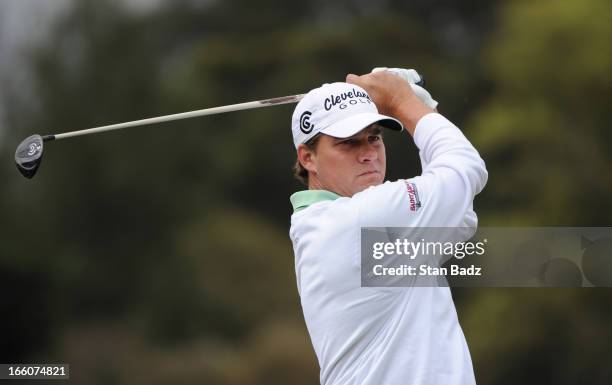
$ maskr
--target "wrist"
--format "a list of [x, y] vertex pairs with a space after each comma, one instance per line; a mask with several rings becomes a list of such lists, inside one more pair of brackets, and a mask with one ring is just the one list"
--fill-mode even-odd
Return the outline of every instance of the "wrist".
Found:
[[408, 133], [412, 136], [414, 133], [417, 124], [425, 115], [436, 112], [435, 110], [427, 106], [419, 100], [415, 102], [405, 102], [398, 105], [390, 114], [401, 122]]

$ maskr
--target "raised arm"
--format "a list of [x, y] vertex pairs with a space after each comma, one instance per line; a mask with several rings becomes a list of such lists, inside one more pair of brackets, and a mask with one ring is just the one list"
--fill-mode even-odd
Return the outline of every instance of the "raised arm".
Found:
[[413, 226], [475, 227], [477, 220], [472, 208], [473, 198], [484, 188], [488, 175], [484, 162], [477, 151], [458, 128], [444, 117], [425, 105], [414, 93], [408, 83], [402, 79], [388, 72], [378, 72], [362, 76], [348, 75], [346, 81], [359, 85], [367, 90], [381, 113], [395, 117], [403, 123], [406, 129], [413, 137], [423, 163], [423, 171], [420, 176], [387, 183], [364, 191], [354, 196], [360, 208], [363, 226]]

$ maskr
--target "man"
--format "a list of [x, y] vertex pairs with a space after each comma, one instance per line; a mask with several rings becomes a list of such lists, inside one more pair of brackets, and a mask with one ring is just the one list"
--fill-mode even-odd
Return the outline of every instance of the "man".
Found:
[[[472, 208], [473, 198], [486, 185], [487, 173], [483, 160], [457, 127], [418, 98], [407, 81], [386, 70], [361, 76], [348, 75], [345, 83], [327, 84], [308, 93], [294, 110], [292, 127], [298, 162], [309, 189], [291, 195], [294, 212], [291, 218], [290, 236], [294, 247], [297, 283], [306, 324], [320, 365], [320, 380], [323, 385], [475, 384], [475, 379], [470, 356], [448, 287], [361, 287], [360, 262], [360, 229], [367, 226], [390, 227], [476, 227], [477, 220]], [[423, 174], [410, 179], [383, 183], [386, 169], [385, 148], [381, 134], [383, 128], [408, 131], [420, 151]]]

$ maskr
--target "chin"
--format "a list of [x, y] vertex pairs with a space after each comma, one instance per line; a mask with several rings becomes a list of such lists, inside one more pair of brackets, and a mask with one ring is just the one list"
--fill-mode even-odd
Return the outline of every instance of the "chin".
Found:
[[366, 178], [362, 181], [362, 185], [363, 184], [369, 186], [367, 187], [374, 186], [381, 184], [384, 178], [380, 173], [374, 173], [364, 177]]
[[364, 189], [382, 184], [382, 181], [374, 181], [376, 182], [368, 183]]
[[376, 178], [374, 179], [369, 181], [365, 181], [359, 184], [356, 189], [355, 193], [361, 192], [362, 191], [370, 187], [377, 186], [381, 184], [382, 184], [382, 180], [380, 178]]

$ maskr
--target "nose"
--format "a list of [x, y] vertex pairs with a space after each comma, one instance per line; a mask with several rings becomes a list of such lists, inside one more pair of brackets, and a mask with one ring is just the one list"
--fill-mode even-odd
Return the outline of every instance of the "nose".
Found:
[[358, 156], [358, 161], [361, 163], [365, 163], [373, 161], [377, 159], [378, 157], [378, 153], [376, 147], [369, 143], [362, 145], [361, 147]]

